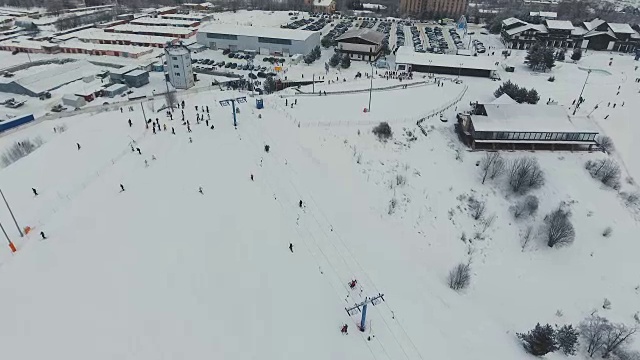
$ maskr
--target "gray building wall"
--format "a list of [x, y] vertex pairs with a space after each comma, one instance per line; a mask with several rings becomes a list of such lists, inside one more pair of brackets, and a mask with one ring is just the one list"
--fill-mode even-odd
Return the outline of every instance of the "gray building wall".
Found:
[[146, 72], [137, 76], [132, 76], [128, 74], [124, 74], [124, 79], [128, 86], [133, 87], [140, 87], [149, 84], [149, 74], [150, 73]]
[[271, 38], [261, 38], [254, 36], [235, 35], [231, 36], [224, 34], [218, 34], [200, 31], [196, 35], [197, 42], [211, 49], [229, 49], [232, 51], [244, 51], [249, 50], [256, 51], [262, 54], [272, 54], [276, 52], [293, 55], [294, 54], [309, 54], [313, 48], [320, 45], [320, 32], [309, 33], [312, 35], [306, 40], [275, 39]]

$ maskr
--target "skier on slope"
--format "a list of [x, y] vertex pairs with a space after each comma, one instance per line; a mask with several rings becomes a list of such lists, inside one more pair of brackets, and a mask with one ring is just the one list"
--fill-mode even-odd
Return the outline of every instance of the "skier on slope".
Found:
[[199, 189], [199, 193], [203, 194], [203, 189], [200, 185]]
[[132, 122], [130, 118], [128, 121], [129, 126], [132, 127]]
[[32, 188], [32, 192], [34, 193], [34, 196], [38, 196], [38, 193], [36, 189], [34, 188]]
[[358, 280], [354, 279], [350, 281], [349, 284], [350, 289], [354, 289], [355, 288], [357, 284], [357, 281]]
[[120, 184], [121, 192], [124, 192], [125, 190], [124, 186], [122, 185], [124, 184]]
[[344, 335], [348, 335], [348, 325], [346, 324], [344, 324], [341, 329], [341, 333]]
[[41, 230], [40, 234], [42, 238], [42, 239], [46, 239], [46, 236], [44, 232], [42, 231]]
[[301, 199], [299, 202], [299, 207], [302, 208], [303, 206], [303, 202]]
[[289, 249], [293, 254], [293, 245], [291, 242], [289, 245]]
[[77, 149], [80, 150], [81, 148], [81, 146], [78, 142], [77, 144]]

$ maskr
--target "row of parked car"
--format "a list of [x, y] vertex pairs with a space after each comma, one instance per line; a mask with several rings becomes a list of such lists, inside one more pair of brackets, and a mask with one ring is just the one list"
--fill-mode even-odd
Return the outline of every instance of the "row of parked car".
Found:
[[314, 20], [310, 18], [303, 18], [295, 20], [297, 17], [293, 17], [290, 19], [294, 20], [290, 23], [283, 25], [281, 25], [281, 28], [292, 29], [297, 29], [307, 25], [313, 22], [314, 22]]
[[464, 45], [458, 33], [455, 28], [449, 28], [449, 33], [457, 49], [464, 49]]
[[418, 29], [415, 25], [411, 25], [410, 27], [410, 31], [412, 35], [412, 39], [415, 51], [418, 52], [426, 52], [425, 48], [424, 48], [422, 40], [420, 37], [420, 33]]
[[384, 47], [389, 47], [389, 40], [391, 27], [391, 23], [386, 21], [383, 21], [378, 24], [377, 31], [381, 32], [385, 35], [382, 41], [383, 48]]
[[441, 27], [436, 26], [435, 28], [425, 27], [425, 33], [428, 38], [430, 46], [426, 48], [426, 51], [434, 53], [444, 54], [442, 53], [449, 48], [446, 40], [443, 35]]
[[477, 40], [473, 40], [472, 42], [476, 50], [476, 52], [481, 53], [485, 53], [486, 51], [486, 49], [481, 41]]
[[319, 18], [314, 22], [308, 25], [304, 28], [304, 30], [315, 31], [319, 31], [328, 23], [332, 21], [331, 19], [323, 18]]
[[405, 43], [405, 36], [402, 23], [399, 23], [396, 28], [396, 47], [399, 47], [404, 45]]
[[325, 36], [329, 39], [331, 43], [334, 43], [335, 39], [343, 34], [352, 26], [352, 22], [349, 20], [343, 20], [340, 22], [331, 29]]

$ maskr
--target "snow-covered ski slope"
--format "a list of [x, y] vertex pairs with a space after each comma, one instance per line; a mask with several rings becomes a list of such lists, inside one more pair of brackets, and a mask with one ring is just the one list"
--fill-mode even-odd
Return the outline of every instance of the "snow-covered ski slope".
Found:
[[[19, 250], [12, 255], [6, 245], [0, 247], [0, 356], [13, 359], [55, 358], [76, 359], [173, 359], [177, 358], [288, 359], [528, 359], [514, 335], [538, 323], [576, 324], [600, 305], [605, 297], [612, 301], [612, 310], [599, 310], [613, 321], [631, 323], [638, 308], [637, 221], [614, 192], [603, 188], [583, 170], [584, 161], [605, 156], [599, 153], [526, 153], [539, 159], [548, 183], [533, 193], [540, 198], [540, 211], [531, 224], [538, 228], [544, 215], [563, 201], [570, 203], [577, 235], [574, 245], [551, 250], [538, 238], [522, 251], [519, 234], [526, 224], [512, 220], [507, 210], [513, 199], [498, 182], [480, 185], [476, 164], [483, 154], [467, 152], [456, 140], [451, 124], [432, 118], [426, 122], [427, 137], [410, 121], [446, 104], [469, 85], [469, 93], [457, 106], [462, 107], [498, 86], [485, 79], [465, 80], [464, 84], [427, 85], [373, 93], [372, 113], [362, 114], [369, 94], [288, 97], [266, 96], [264, 110], [256, 110], [253, 98], [240, 106], [238, 129], [233, 128], [230, 107], [221, 107], [217, 100], [247, 95], [233, 92], [205, 92], [184, 97], [192, 134], [181, 123], [179, 110], [171, 122], [161, 113], [150, 116], [169, 128], [155, 135], [144, 126], [140, 107], [39, 123], [1, 138], [1, 146], [40, 135], [46, 143], [35, 152], [0, 171], [0, 185], [21, 225], [35, 228], [21, 239], [6, 209], [0, 206], [0, 220]], [[465, 195], [487, 200], [487, 214], [496, 214], [495, 224], [474, 240], [479, 225], [466, 213]], [[450, 267], [472, 259], [472, 287], [459, 294], [445, 285]], [[367, 331], [356, 330], [360, 315], [348, 316], [344, 307], [384, 292], [386, 302], [368, 309]], [[371, 133], [372, 123], [389, 119], [395, 138], [383, 145]], [[195, 122], [195, 106], [209, 105], [215, 130]], [[406, 186], [389, 186], [398, 174], [406, 176]], [[399, 200], [394, 215], [387, 212], [391, 198]], [[69, 129], [60, 135], [52, 128], [65, 123]], [[612, 225], [614, 235], [603, 239], [601, 232]], [[339, 329], [347, 322], [350, 335], [341, 335]], [[342, 127], [344, 120], [368, 125]], [[346, 283], [357, 278], [358, 286], [351, 291]], [[143, 155], [131, 151], [132, 140]], [[546, 89], [540, 91], [542, 99], [552, 94]], [[412, 141], [403, 127], [417, 135]], [[509, 159], [522, 153], [504, 154]]]

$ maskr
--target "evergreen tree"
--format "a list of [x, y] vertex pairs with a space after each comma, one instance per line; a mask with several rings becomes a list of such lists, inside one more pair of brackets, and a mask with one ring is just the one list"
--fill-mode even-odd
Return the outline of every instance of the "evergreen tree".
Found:
[[275, 91], [276, 89], [276, 85], [275, 81], [271, 75], [264, 80], [264, 91], [267, 93], [271, 93]]
[[528, 50], [528, 52], [525, 58], [525, 63], [533, 70], [540, 70], [545, 71], [552, 68], [555, 64], [555, 58], [553, 49], [545, 46], [540, 45], [539, 43], [534, 43]]
[[320, 59], [321, 55], [321, 51], [320, 46], [316, 46], [312, 51], [311, 54], [314, 58], [314, 60]]
[[333, 42], [331, 38], [328, 36], [324, 36], [323, 38], [322, 36], [321, 43], [322, 47], [327, 48], [333, 46]]
[[330, 66], [335, 68], [336, 67], [340, 64], [341, 59], [340, 54], [336, 52], [336, 53], [333, 54], [329, 60], [329, 64]]
[[525, 350], [535, 356], [541, 356], [558, 349], [556, 342], [554, 329], [548, 324], [542, 326], [538, 323], [534, 329], [525, 334], [521, 333], [517, 333], [517, 337], [522, 340]]
[[564, 48], [560, 49], [556, 52], [555, 59], [558, 61], [563, 61], [565, 60], [567, 48]]
[[351, 63], [350, 58], [348, 54], [346, 54], [342, 57], [341, 62], [341, 67], [345, 69], [349, 68]]
[[571, 59], [575, 61], [579, 61], [581, 59], [582, 55], [582, 50], [579, 48], [574, 48], [573, 52], [571, 56]]
[[527, 92], [526, 99], [525, 101], [529, 104], [537, 104], [540, 98], [540, 97], [536, 90], [532, 88], [533, 89], [528, 90]]
[[578, 342], [578, 331], [571, 326], [573, 325], [565, 325], [556, 329], [556, 342], [560, 350], [562, 350], [565, 355], [575, 355]]
[[511, 95], [515, 94], [515, 93], [518, 88], [518, 86], [513, 83], [509, 80], [508, 80], [502, 84], [494, 93], [494, 96], [497, 98], [506, 93], [507, 95], [514, 97]]
[[540, 50], [542, 52], [543, 58], [543, 65], [542, 70], [545, 71], [555, 66], [555, 61], [554, 52], [553, 48], [545, 47]]
[[313, 52], [309, 54], [304, 56], [304, 62], [309, 65], [313, 63], [315, 60], [314, 55], [313, 57]]

